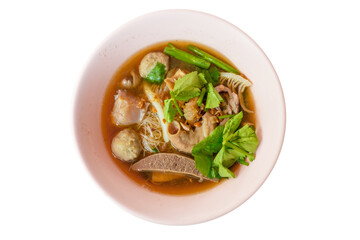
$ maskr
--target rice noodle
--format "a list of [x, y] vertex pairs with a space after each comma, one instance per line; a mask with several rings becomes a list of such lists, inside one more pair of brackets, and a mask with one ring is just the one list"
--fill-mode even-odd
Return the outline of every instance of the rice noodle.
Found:
[[157, 113], [154, 113], [148, 110], [145, 115], [143, 119], [138, 126], [138, 131], [139, 129], [143, 149], [146, 151], [151, 152], [155, 152], [154, 149], [158, 149], [159, 145], [163, 143], [164, 143], [162, 133], [162, 128], [158, 118]]
[[233, 73], [225, 72], [221, 72], [220, 75], [220, 84], [226, 85], [226, 86], [230, 88], [232, 92], [236, 92], [238, 95], [240, 104], [242, 109], [246, 112], [250, 113], [254, 113], [255, 112], [251, 110], [246, 107], [244, 102], [243, 93], [245, 91], [246, 87], [250, 87], [252, 84], [250, 81], [239, 75]]
[[148, 152], [155, 152], [154, 149], [159, 150], [159, 145], [169, 141], [167, 131], [167, 123], [161, 121], [164, 117], [162, 106], [161, 106], [159, 97], [166, 93], [168, 90], [165, 83], [163, 83], [160, 85], [144, 83], [144, 89], [149, 101], [151, 102], [152, 106], [156, 109], [156, 113], [149, 110], [146, 113], [143, 119], [137, 128], [140, 130], [140, 133], [143, 149]]

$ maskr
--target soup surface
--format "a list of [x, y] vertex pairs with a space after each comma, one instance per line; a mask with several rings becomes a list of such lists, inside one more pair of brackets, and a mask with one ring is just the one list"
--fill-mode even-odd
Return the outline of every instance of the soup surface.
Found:
[[[110, 81], [104, 96], [102, 111], [102, 129], [104, 141], [109, 154], [120, 171], [121, 171], [138, 184], [153, 191], [166, 194], [181, 195], [198, 193], [219, 185], [227, 179], [221, 178], [219, 182], [208, 181], [205, 179], [199, 179], [185, 175], [179, 175], [172, 173], [154, 172], [148, 171], [141, 172], [130, 169], [133, 163], [153, 154], [164, 153], [173, 153], [191, 158], [195, 158], [191, 154], [185, 153], [174, 147], [171, 141], [166, 143], [161, 136], [161, 131], [153, 132], [160, 135], [159, 144], [149, 150], [149, 146], [146, 148], [140, 132], [144, 131], [141, 126], [142, 122], [138, 123], [132, 123], [123, 125], [119, 124], [114, 124], [114, 117], [113, 113], [115, 106], [114, 106], [119, 89], [124, 89], [124, 79], [132, 79], [134, 74], [141, 80], [140, 84], [133, 88], [127, 88], [126, 93], [136, 96], [138, 100], [137, 104], [143, 105], [144, 113], [143, 119], [149, 116], [157, 116], [158, 112], [152, 105], [148, 95], [144, 92], [144, 83], [147, 81], [139, 75], [139, 66], [146, 55], [151, 52], [163, 52], [169, 42], [162, 42], [145, 48], [139, 51], [123, 63], [114, 74]], [[113, 140], [120, 131], [129, 128], [139, 133], [141, 145], [141, 154], [134, 160], [128, 161], [124, 161], [114, 154], [112, 147]], [[255, 128], [255, 115], [254, 111], [255, 107], [250, 89], [248, 86], [242, 93], [243, 101], [239, 108], [243, 115], [242, 122], [242, 127], [245, 123]], [[187, 48], [189, 44], [201, 49], [224, 62], [234, 67], [228, 59], [215, 50], [198, 43], [183, 41], [170, 41], [179, 49], [191, 53]], [[184, 63], [169, 55], [170, 62], [166, 77], [168, 76], [172, 68], [182, 69], [187, 73], [198, 69], [190, 64]], [[219, 123], [226, 118], [221, 118], [222, 113], [215, 113], [220, 107], [202, 110], [219, 117]], [[236, 174], [242, 168], [251, 166], [242, 166], [238, 162], [228, 168]], [[227, 95], [223, 92], [221, 95], [225, 102], [231, 100], [231, 94]], [[184, 117], [177, 114], [174, 118], [174, 122], [181, 122]], [[197, 123], [201, 123], [200, 119], [189, 127], [197, 128]], [[246, 76], [239, 71], [238, 75], [247, 80]], [[243, 106], [253, 111], [251, 112], [244, 111]], [[182, 109], [181, 105], [185, 105], [180, 101], [177, 101]], [[164, 107], [164, 101], [161, 101], [161, 107]], [[221, 72], [223, 72], [222, 68], [216, 67]], [[157, 120], [165, 122], [165, 118]], [[130, 106], [134, 109], [140, 106]], [[171, 98], [169, 94], [164, 98]], [[190, 123], [187, 119], [185, 123]]]

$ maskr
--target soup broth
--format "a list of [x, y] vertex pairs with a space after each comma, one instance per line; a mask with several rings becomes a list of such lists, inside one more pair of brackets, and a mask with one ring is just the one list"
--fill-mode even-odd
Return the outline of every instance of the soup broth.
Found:
[[[156, 183], [151, 180], [151, 173], [134, 171], [130, 169], [131, 163], [122, 161], [115, 157], [112, 151], [111, 145], [113, 139], [119, 131], [125, 128], [131, 128], [137, 132], [139, 127], [135, 124], [124, 126], [120, 126], [114, 125], [112, 118], [112, 113], [114, 105], [114, 96], [116, 96], [118, 90], [122, 88], [122, 80], [130, 75], [130, 71], [134, 69], [136, 74], [140, 78], [138, 71], [140, 63], [146, 54], [150, 52], [163, 52], [168, 42], [163, 42], [152, 45], [141, 50], [136, 53], [121, 65], [110, 80], [106, 91], [104, 95], [102, 110], [102, 129], [104, 141], [109, 154], [120, 171], [121, 171], [138, 184], [149, 190], [165, 194], [180, 195], [198, 193], [207, 190], [220, 184], [224, 179], [219, 182], [213, 182], [205, 180], [201, 182], [197, 179], [189, 177], [176, 179], [168, 182]], [[228, 59], [215, 50], [198, 43], [194, 43], [186, 41], [171, 41], [177, 48], [189, 52], [185, 46], [191, 44], [200, 48], [221, 60], [232, 65]], [[250, 89], [248, 87], [243, 94], [245, 105], [253, 111], [255, 107]], [[142, 82], [137, 88], [126, 90], [141, 99], [147, 99]], [[251, 124], [255, 126], [255, 113], [250, 114], [244, 111], [243, 121]], [[192, 155], [187, 155], [177, 150], [169, 142], [164, 150], [168, 152], [187, 156], [192, 158]], [[242, 169], [240, 168], [247, 167], [236, 163], [229, 169], [236, 173]], [[156, 153], [142, 151], [139, 159]], [[239, 73], [242, 77], [246, 78], [245, 74]]]

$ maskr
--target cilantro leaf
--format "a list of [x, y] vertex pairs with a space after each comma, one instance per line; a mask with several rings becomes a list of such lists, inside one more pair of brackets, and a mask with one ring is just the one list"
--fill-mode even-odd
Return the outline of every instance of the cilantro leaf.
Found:
[[155, 84], [161, 84], [164, 80], [166, 72], [165, 65], [161, 63], [157, 62], [154, 68], [149, 72], [145, 78], [148, 82]]

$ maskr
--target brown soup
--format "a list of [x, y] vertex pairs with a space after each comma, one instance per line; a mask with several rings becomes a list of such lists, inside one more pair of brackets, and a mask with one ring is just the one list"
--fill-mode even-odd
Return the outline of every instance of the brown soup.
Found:
[[[216, 186], [225, 180], [223, 180], [218, 183], [207, 181], [199, 182], [198, 180], [191, 178], [183, 178], [168, 182], [165, 182], [160, 184], [151, 182], [148, 173], [143, 173], [130, 170], [130, 163], [124, 162], [116, 158], [113, 154], [111, 148], [111, 143], [114, 136], [123, 128], [113, 124], [111, 118], [111, 114], [114, 104], [114, 97], [116, 94], [117, 90], [121, 88], [121, 80], [126, 77], [129, 76], [131, 69], [136, 69], [136, 74], [139, 75], [138, 70], [139, 65], [143, 57], [148, 53], [154, 51], [160, 51], [162, 53], [168, 42], [161, 42], [147, 47], [139, 51], [122, 64], [114, 74], [110, 81], [105, 94], [104, 97], [102, 109], [102, 129], [104, 141], [109, 154], [119, 169], [135, 182], [140, 185], [153, 191], [166, 194], [179, 195], [199, 193]], [[196, 46], [229, 64], [233, 65], [227, 58], [216, 51], [199, 43], [194, 43], [186, 41], [170, 41], [178, 48], [185, 51], [188, 44], [191, 44]], [[251, 92], [248, 88], [243, 94], [246, 106], [250, 109], [254, 110], [254, 104]], [[255, 124], [255, 114], [248, 114], [244, 112], [243, 122], [247, 122]], [[141, 85], [132, 91], [133, 93], [141, 98], [146, 98]], [[236, 163], [230, 168], [234, 172], [239, 171], [240, 164]], [[169, 144], [166, 152], [173, 152], [181, 154]], [[129, 126], [132, 128], [136, 130], [136, 126]], [[145, 153], [144, 156], [151, 154], [152, 153]], [[246, 78], [242, 73], [241, 75]]]

